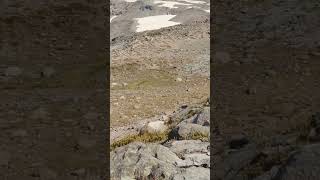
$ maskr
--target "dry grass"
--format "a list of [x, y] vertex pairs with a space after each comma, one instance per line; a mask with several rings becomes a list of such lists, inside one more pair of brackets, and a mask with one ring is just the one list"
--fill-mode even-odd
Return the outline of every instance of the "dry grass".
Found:
[[139, 142], [148, 143], [164, 141], [164, 140], [168, 139], [168, 131], [161, 133], [147, 133], [140, 135], [131, 135], [121, 139], [111, 144], [111, 150], [114, 150], [115, 148], [123, 146], [133, 142]]
[[209, 133], [203, 134], [205, 133], [196, 132], [192, 134], [191, 133], [190, 137], [187, 138], [189, 139], [196, 140], [209, 141]]

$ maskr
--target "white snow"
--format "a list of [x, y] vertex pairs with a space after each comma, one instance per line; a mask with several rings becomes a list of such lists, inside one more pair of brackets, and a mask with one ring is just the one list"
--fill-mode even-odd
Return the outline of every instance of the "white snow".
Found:
[[201, 1], [189, 0], [180, 0], [178, 1], [183, 1], [188, 3], [197, 4], [206, 4], [206, 2], [205, 1]]
[[154, 30], [162, 28], [176, 25], [181, 24], [181, 23], [171, 21], [169, 20], [176, 16], [177, 15], [158, 15], [156, 16], [150, 16], [142, 18], [135, 18], [135, 21], [136, 19], [138, 24], [137, 27], [136, 32], [140, 32], [150, 30]]
[[175, 6], [179, 5], [184, 6], [189, 6], [193, 4], [179, 3], [181, 2], [169, 1], [165, 1], [157, 0], [153, 2], [156, 4], [161, 4], [160, 7], [176, 8], [179, 8]]
[[125, 0], [125, 1], [130, 3], [138, 1], [136, 0]]
[[110, 18], [110, 22], [115, 18], [118, 16], [113, 16]]

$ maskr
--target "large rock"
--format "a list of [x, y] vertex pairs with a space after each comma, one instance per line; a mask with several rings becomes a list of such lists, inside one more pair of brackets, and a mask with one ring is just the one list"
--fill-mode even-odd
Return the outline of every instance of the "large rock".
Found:
[[206, 168], [198, 167], [191, 167], [184, 170], [180, 173], [175, 175], [173, 178], [173, 180], [209, 180], [210, 178], [210, 169]]
[[207, 137], [209, 136], [210, 132], [210, 128], [207, 126], [203, 126], [196, 124], [181, 122], [177, 127], [173, 129], [170, 135], [170, 138], [177, 139], [181, 139], [179, 140], [186, 139], [192, 139], [199, 135], [203, 135]]
[[192, 119], [191, 120], [197, 116], [197, 114], [201, 113], [203, 110], [203, 108], [199, 107], [191, 107], [185, 106], [187, 107], [184, 107], [175, 112], [174, 113], [170, 118], [167, 123], [171, 125], [171, 127], [175, 127], [176, 126], [183, 121], [187, 121], [188, 119]]
[[[135, 142], [128, 145], [115, 149], [111, 154], [111, 179], [182, 179], [210, 179], [209, 174], [209, 168], [205, 168], [210, 165], [210, 156], [197, 150], [198, 153], [190, 153], [195, 151], [191, 151], [187, 154], [182, 152], [181, 147], [179, 151], [176, 143], [171, 143], [171, 146], [167, 147], [159, 144], [147, 144]], [[182, 153], [183, 158], [182, 159], [174, 152], [176, 151]], [[191, 146], [190, 144], [183, 148], [186, 149]], [[179, 144], [179, 145], [188, 144], [187, 142]], [[193, 143], [199, 144], [198, 140]], [[207, 147], [209, 144], [206, 144]]]
[[[173, 175], [177, 173], [177, 168], [176, 170], [175, 163], [182, 160], [167, 148], [161, 145], [155, 144], [148, 144], [148, 145], [141, 143], [133, 143], [126, 146], [117, 149], [111, 153], [111, 177], [117, 179], [133, 179], [151, 177], [157, 176], [167, 178], [173, 177]], [[157, 172], [154, 171], [157, 170]]]
[[210, 107], [205, 107], [202, 112], [199, 113], [183, 121], [186, 122], [196, 124], [203, 126], [210, 126]]
[[[197, 179], [210, 180], [210, 143], [199, 140], [187, 140], [192, 138], [195, 136], [203, 137], [202, 135], [208, 137], [210, 132], [209, 126], [210, 122], [210, 108], [190, 107], [187, 106], [182, 108], [164, 121], [152, 121], [143, 126], [140, 130], [140, 134], [149, 133], [161, 133], [171, 129], [170, 135], [173, 137], [164, 144], [151, 143], [147, 144], [138, 142], [134, 142], [124, 146], [115, 149], [111, 154], [111, 179], [159, 179], [180, 180], [178, 179], [190, 180]], [[178, 141], [174, 139], [179, 139]]]
[[203, 111], [204, 112], [202, 112], [198, 115], [197, 116], [194, 120], [193, 123], [198, 124], [204, 126], [210, 126], [210, 107], [205, 107]]
[[167, 146], [169, 147], [171, 151], [172, 151], [179, 156], [184, 154], [199, 153], [199, 152], [203, 153], [207, 153], [211, 150], [209, 150], [210, 143], [208, 142], [203, 142], [199, 140], [182, 140], [180, 141], [173, 141], [166, 145]]
[[192, 154], [188, 154], [184, 155], [185, 162], [186, 161], [191, 162], [192, 166], [201, 166], [210, 167], [210, 156], [208, 154], [198, 153], [194, 153]]
[[165, 132], [168, 128], [165, 124], [164, 121], [153, 121], [148, 123], [142, 128], [140, 132], [141, 134], [146, 133], [161, 133]]
[[169, 143], [166, 144], [167, 147], [179, 157], [185, 160], [179, 164], [177, 164], [177, 166], [182, 167], [193, 166], [197, 166], [210, 167], [210, 152], [209, 148], [210, 144], [209, 142], [203, 142], [199, 140], [184, 140], [180, 141], [173, 141]]

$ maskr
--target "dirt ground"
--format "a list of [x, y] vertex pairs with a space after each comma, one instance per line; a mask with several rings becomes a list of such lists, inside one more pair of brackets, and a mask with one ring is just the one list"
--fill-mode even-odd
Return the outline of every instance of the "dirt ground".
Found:
[[[181, 25], [162, 29], [151, 32], [146, 32], [137, 34], [132, 37], [133, 40], [114, 41], [111, 46], [112, 51], [111, 76], [111, 127], [123, 126], [141, 120], [163, 114], [169, 114], [182, 105], [189, 104], [193, 104], [205, 101], [209, 96], [210, 87], [209, 70], [209, 23], [201, 22], [190, 25]], [[124, 41], [126, 44], [125, 48], [123, 45]], [[184, 36], [185, 32], [189, 34]]]

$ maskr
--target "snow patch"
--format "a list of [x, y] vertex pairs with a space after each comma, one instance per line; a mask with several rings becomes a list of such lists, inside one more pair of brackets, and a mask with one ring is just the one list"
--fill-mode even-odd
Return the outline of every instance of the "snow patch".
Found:
[[138, 1], [136, 0], [125, 0], [125, 1], [130, 3]]
[[177, 15], [159, 15], [155, 16], [151, 16], [140, 18], [135, 18], [135, 21], [136, 19], [138, 24], [137, 27], [136, 32], [141, 32], [151, 30], [161, 29], [162, 28], [172, 26], [182, 24], [180, 23], [171, 21], [169, 20], [173, 18]]
[[158, 6], [163, 7], [167, 7], [172, 9], [173, 8], [179, 8], [175, 6], [179, 5], [184, 6], [190, 6], [193, 4], [179, 3], [181, 2], [169, 1], [161, 1], [157, 0], [153, 2], [156, 4], [162, 4]]
[[181, 1], [193, 4], [206, 4], [206, 2], [205, 1], [201, 1], [189, 0], [178, 0]]

